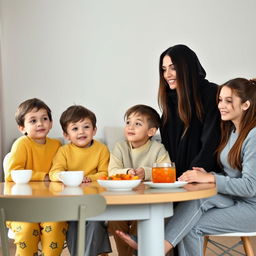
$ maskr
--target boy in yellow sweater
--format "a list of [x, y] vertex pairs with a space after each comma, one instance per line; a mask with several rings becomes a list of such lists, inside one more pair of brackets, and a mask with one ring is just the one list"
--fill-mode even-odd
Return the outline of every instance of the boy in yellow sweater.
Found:
[[[25, 101], [21, 103], [16, 112], [15, 117], [19, 129], [24, 135], [15, 141], [12, 147], [9, 161], [7, 167], [7, 173], [5, 177], [5, 181], [12, 181], [11, 174], [11, 170], [30, 169], [33, 171], [32, 177], [32, 181], [48, 181], [49, 179], [48, 173], [51, 167], [52, 161], [53, 158], [61, 144], [58, 140], [48, 138], [47, 136], [52, 126], [52, 121], [51, 110], [45, 103], [38, 99], [34, 98]], [[66, 222], [58, 222], [54, 223], [50, 222], [36, 223], [12, 222], [8, 222], [7, 226], [12, 229], [15, 234], [16, 254], [22, 256], [33, 255], [37, 255], [38, 249], [38, 244], [41, 239], [42, 246], [42, 254], [49, 256], [59, 256], [61, 253], [65, 239], [67, 224]]]
[[84, 170], [84, 178], [83, 182], [87, 182], [94, 181], [101, 177], [108, 175], [109, 151], [106, 146], [98, 141], [93, 139], [97, 131], [96, 124], [96, 117], [94, 113], [82, 106], [76, 105], [70, 107], [62, 113], [60, 120], [64, 136], [70, 143], [60, 147], [53, 161], [53, 165], [50, 171], [50, 179], [53, 181], [60, 181], [58, 176], [61, 171]]
[[[145, 105], [135, 105], [127, 110], [124, 117], [126, 123], [124, 130], [126, 140], [122, 141], [116, 143], [111, 154], [109, 166], [108, 170], [110, 175], [121, 174], [129, 174], [139, 176], [140, 179], [145, 180], [151, 180], [151, 175], [153, 163], [170, 163], [170, 159], [168, 153], [162, 144], [156, 141], [151, 139], [155, 134], [161, 123], [159, 115], [156, 110], [149, 106]], [[131, 235], [136, 235], [136, 221], [111, 221], [107, 224], [109, 225], [109, 230], [114, 236], [119, 256], [133, 256], [134, 250], [130, 247], [120, 238], [116, 232], [118, 230]]]
[[[73, 105], [66, 109], [62, 114], [60, 118], [60, 123], [62, 127], [64, 137], [71, 142], [70, 143], [60, 147], [53, 161], [53, 165], [50, 172], [50, 179], [53, 181], [59, 181], [59, 172], [64, 171], [69, 171], [84, 170], [84, 178], [83, 182], [89, 182], [94, 181], [101, 177], [108, 175], [108, 166], [110, 154], [108, 148], [103, 144], [98, 141], [93, 139], [96, 133], [96, 117], [94, 113], [83, 106], [77, 105]], [[89, 221], [86, 226], [86, 247], [85, 256], [96, 256], [99, 254], [111, 252], [111, 248], [106, 228], [104, 222]], [[67, 243], [71, 255], [76, 255], [77, 222], [69, 222], [69, 227], [67, 237]]]

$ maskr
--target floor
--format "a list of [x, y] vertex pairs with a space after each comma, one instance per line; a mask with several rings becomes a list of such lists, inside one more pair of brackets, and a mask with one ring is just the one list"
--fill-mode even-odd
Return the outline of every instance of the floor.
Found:
[[[215, 238], [216, 241], [221, 242], [225, 242], [226, 245], [230, 245], [234, 243], [239, 240], [236, 238], [229, 237], [227, 238]], [[110, 256], [118, 256], [117, 252], [116, 251], [115, 245], [112, 237], [111, 238], [111, 242], [113, 251], [114, 252], [108, 255]], [[15, 256], [15, 248], [11, 239], [10, 242], [11, 256]], [[256, 254], [256, 237], [252, 237], [254, 238], [251, 238], [252, 243], [255, 254]], [[70, 256], [70, 255], [67, 249], [65, 249], [62, 254], [61, 256]], [[217, 254], [212, 253], [208, 248], [206, 256], [214, 256]], [[243, 248], [244, 247], [240, 246], [236, 249], [240, 252], [243, 252]], [[236, 256], [241, 256], [241, 254], [237, 253], [232, 253], [229, 255]], [[2, 256], [2, 252], [0, 252], [0, 256]], [[215, 250], [218, 252], [220, 252], [220, 250]], [[213, 248], [212, 244], [210, 247], [211, 248]]]

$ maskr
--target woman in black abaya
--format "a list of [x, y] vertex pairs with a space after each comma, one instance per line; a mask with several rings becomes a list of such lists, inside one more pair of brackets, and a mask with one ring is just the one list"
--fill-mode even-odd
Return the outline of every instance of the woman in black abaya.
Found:
[[[208, 171], [214, 171], [218, 170], [215, 151], [219, 143], [220, 135], [219, 113], [216, 102], [217, 85], [212, 83], [205, 79], [206, 73], [199, 61], [197, 56], [191, 49], [184, 45], [175, 45], [164, 51], [161, 55], [159, 65], [160, 79], [158, 95], [158, 102], [162, 112], [162, 126], [160, 130], [162, 141], [169, 153], [171, 160], [176, 164], [176, 174], [178, 178], [184, 172], [198, 166], [202, 167]], [[177, 246], [174, 250], [174, 255], [178, 255]]]
[[216, 171], [217, 167], [215, 151], [219, 143], [220, 134], [219, 115], [216, 102], [217, 85], [212, 83], [205, 79], [206, 73], [199, 61], [196, 55], [191, 49], [184, 45], [176, 45], [169, 48], [161, 54], [159, 67], [160, 73], [160, 80], [158, 98], [158, 102], [162, 112], [162, 121], [161, 134], [162, 142], [169, 153], [171, 159], [176, 165], [177, 177], [179, 177], [182, 173], [195, 167], [201, 166], [209, 171]]

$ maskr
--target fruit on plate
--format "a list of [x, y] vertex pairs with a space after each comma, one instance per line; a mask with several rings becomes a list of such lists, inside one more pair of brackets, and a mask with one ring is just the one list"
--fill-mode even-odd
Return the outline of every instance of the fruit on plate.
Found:
[[130, 174], [115, 174], [117, 175], [113, 175], [108, 177], [101, 177], [100, 180], [138, 180], [139, 178], [138, 176], [134, 176]]

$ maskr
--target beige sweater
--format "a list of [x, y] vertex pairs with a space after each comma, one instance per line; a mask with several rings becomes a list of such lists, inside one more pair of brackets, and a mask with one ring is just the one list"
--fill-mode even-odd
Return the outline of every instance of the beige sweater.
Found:
[[131, 144], [127, 141], [121, 141], [116, 143], [110, 156], [110, 161], [108, 169], [109, 175], [122, 174], [126, 174], [129, 169], [133, 169], [142, 168], [145, 170], [145, 180], [150, 180], [151, 178], [152, 167], [153, 163], [158, 162], [156, 163], [165, 162], [170, 162], [170, 159], [168, 153], [162, 144], [156, 141], [147, 140], [149, 141], [142, 146], [138, 148], [132, 148]]

